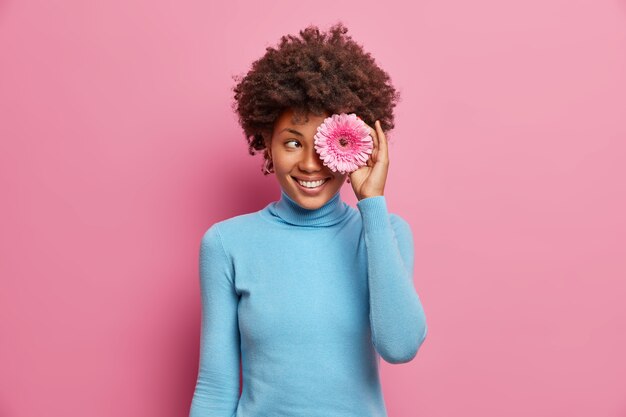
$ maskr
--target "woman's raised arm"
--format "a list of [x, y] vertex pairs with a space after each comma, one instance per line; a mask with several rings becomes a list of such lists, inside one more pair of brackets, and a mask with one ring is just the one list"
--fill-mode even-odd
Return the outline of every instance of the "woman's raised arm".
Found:
[[356, 203], [361, 214], [363, 223], [363, 231], [367, 253], [370, 309], [370, 321], [372, 333], [372, 341], [377, 351], [383, 359], [390, 363], [403, 363], [412, 360], [425, 339], [427, 331], [426, 319], [423, 307], [413, 284], [414, 256], [414, 247], [412, 234], [409, 224], [399, 216], [388, 212], [384, 195], [361, 199]]

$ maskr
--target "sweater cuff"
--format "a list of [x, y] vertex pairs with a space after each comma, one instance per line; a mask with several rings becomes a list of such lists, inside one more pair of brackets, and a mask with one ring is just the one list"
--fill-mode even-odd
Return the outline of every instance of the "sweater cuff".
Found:
[[387, 208], [385, 196], [375, 196], [373, 197], [368, 197], [358, 201], [356, 204], [361, 214], [364, 229], [370, 231], [383, 230], [391, 228], [391, 223], [389, 218], [389, 214]]

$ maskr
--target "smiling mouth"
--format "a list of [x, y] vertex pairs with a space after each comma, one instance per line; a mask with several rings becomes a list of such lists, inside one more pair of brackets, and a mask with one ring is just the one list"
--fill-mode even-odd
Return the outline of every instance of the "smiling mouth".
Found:
[[320, 187], [328, 181], [331, 179], [329, 178], [325, 178], [320, 180], [314, 181], [306, 181], [300, 180], [294, 177], [292, 177], [298, 184], [305, 188], [311, 189], [315, 189]]

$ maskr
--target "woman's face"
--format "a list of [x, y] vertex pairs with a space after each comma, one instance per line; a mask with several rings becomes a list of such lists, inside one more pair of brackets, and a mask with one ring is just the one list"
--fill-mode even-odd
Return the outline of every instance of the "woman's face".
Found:
[[[274, 172], [281, 187], [288, 195], [302, 207], [309, 209], [316, 209], [327, 203], [341, 187], [348, 175], [332, 171], [324, 165], [314, 148], [314, 136], [317, 132], [317, 128], [330, 113], [319, 117], [309, 113], [307, 119], [295, 124], [293, 109], [288, 109], [281, 114], [275, 123], [270, 145], [268, 148], [273, 161]], [[310, 183], [304, 184], [298, 181], [307, 181]]]

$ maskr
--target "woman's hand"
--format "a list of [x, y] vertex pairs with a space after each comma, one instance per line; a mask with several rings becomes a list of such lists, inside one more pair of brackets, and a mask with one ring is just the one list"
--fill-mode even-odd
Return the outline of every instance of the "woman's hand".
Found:
[[373, 150], [368, 160], [366, 165], [359, 168], [349, 174], [350, 183], [359, 201], [365, 198], [384, 195], [384, 188], [387, 176], [389, 162], [387, 140], [378, 119], [375, 123], [376, 129], [372, 129], [369, 125], [374, 144]]

